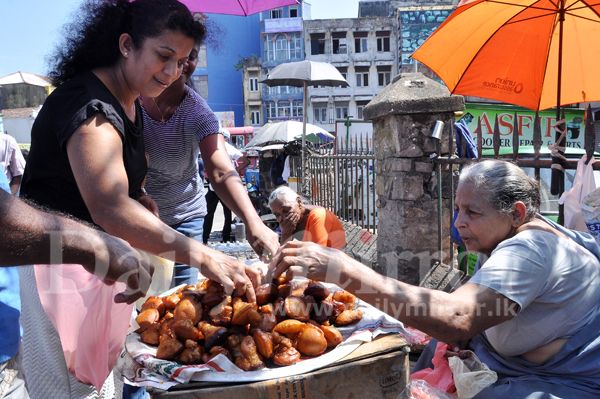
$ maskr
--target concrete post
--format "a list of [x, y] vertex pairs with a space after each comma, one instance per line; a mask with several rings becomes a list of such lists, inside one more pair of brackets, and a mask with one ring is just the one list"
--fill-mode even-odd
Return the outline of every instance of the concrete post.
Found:
[[[451, 95], [446, 87], [418, 73], [405, 73], [398, 76], [364, 108], [364, 117], [373, 121], [374, 152], [377, 160], [376, 168], [377, 176], [376, 184], [378, 215], [378, 272], [411, 284], [418, 285], [434, 263], [441, 259], [438, 252], [438, 216], [437, 171], [430, 156], [436, 152], [436, 141], [430, 137], [437, 120], [444, 122], [440, 153], [447, 156], [449, 147], [449, 135], [454, 136], [455, 111], [465, 110], [464, 97]], [[444, 189], [442, 209], [443, 217], [444, 261], [449, 262], [450, 202], [449, 174], [443, 172]], [[443, 171], [451, 170], [444, 166]]]

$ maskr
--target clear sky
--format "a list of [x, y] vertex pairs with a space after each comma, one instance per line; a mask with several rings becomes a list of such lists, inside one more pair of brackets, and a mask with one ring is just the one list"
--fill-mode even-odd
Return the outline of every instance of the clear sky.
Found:
[[[70, 19], [69, 15], [77, 9], [82, 0], [0, 0], [0, 78], [18, 71], [28, 72], [42, 75], [46, 73], [45, 57], [50, 53], [58, 40], [61, 26]], [[349, 18], [356, 18], [358, 14], [358, 0], [307, 0], [311, 5], [312, 19]], [[218, 0], [205, 0], [209, 1], [220, 1]]]

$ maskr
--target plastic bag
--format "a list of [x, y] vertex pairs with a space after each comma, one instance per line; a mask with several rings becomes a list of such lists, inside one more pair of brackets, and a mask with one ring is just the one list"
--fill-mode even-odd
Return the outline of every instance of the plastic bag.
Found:
[[436, 346], [435, 353], [432, 362], [434, 366], [434, 369], [429, 368], [421, 370], [410, 375], [411, 379], [416, 380], [423, 380], [425, 381], [434, 387], [449, 393], [453, 393], [455, 390], [455, 385], [453, 377], [452, 370], [450, 369], [448, 359], [444, 356], [450, 345], [441, 342], [438, 342]]
[[582, 209], [580, 203], [584, 197], [596, 188], [593, 173], [593, 163], [595, 163], [594, 156], [586, 166], [585, 162], [588, 156], [584, 155], [578, 162], [578, 165], [571, 189], [563, 193], [558, 200], [559, 204], [564, 204], [564, 216], [565, 220], [564, 227], [583, 232], [587, 232], [586, 224], [582, 215]]
[[138, 250], [138, 251], [143, 258], [154, 266], [154, 272], [152, 278], [151, 284], [146, 294], [146, 296], [136, 301], [136, 308], [141, 310], [141, 307], [149, 296], [157, 296], [165, 292], [170, 289], [174, 266], [174, 262], [148, 253], [144, 251]]
[[422, 380], [411, 380], [410, 382], [403, 391], [396, 399], [456, 399], [456, 396], [453, 395], [432, 386], [426, 382]]
[[472, 351], [471, 356], [462, 360], [459, 356], [453, 356], [448, 359], [450, 367], [453, 373], [457, 396], [462, 399], [468, 399], [472, 398], [485, 388], [491, 385], [497, 381], [497, 373], [489, 369], [487, 365], [481, 362], [480, 360]]
[[582, 215], [586, 224], [587, 230], [595, 239], [600, 246], [600, 187], [587, 195], [582, 199], [581, 204], [581, 209]]
[[35, 265], [35, 272], [39, 295], [43, 308], [59, 334], [68, 370], [79, 382], [94, 385], [99, 392], [115, 365], [124, 344], [134, 304], [115, 304], [114, 299], [115, 295], [125, 290], [125, 283], [116, 283], [110, 286], [103, 283], [101, 279], [91, 274], [80, 265], [64, 264], [50, 267], [46, 265]]

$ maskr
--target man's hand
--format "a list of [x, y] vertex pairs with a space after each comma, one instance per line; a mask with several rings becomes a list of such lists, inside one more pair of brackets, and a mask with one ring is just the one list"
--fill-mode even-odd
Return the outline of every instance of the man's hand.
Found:
[[[120, 239], [101, 232], [93, 231], [92, 234], [97, 234], [103, 242], [100, 248], [96, 248], [96, 260], [95, 265], [88, 264], [83, 264], [84, 268], [91, 273], [103, 279], [105, 283], [110, 285], [117, 281], [126, 283], [127, 287], [125, 291], [115, 296], [115, 303], [121, 303], [125, 302], [129, 304], [144, 296], [149, 288], [151, 283], [151, 279], [154, 272], [154, 266], [142, 258], [137, 250], [133, 248], [127, 243]], [[91, 240], [93, 243], [94, 236]]]

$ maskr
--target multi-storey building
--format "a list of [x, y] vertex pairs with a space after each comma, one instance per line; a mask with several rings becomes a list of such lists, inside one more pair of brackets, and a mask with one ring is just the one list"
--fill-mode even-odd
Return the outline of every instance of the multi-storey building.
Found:
[[192, 79], [196, 89], [215, 113], [233, 113], [235, 126], [244, 126], [244, 109], [242, 59], [254, 56], [260, 57], [260, 42], [256, 39], [260, 36], [259, 14], [252, 15], [247, 17], [215, 14], [202, 14], [206, 18], [209, 37], [206, 44], [201, 45], [196, 71]]
[[261, 58], [257, 57], [252, 57], [243, 59], [243, 91], [244, 113], [244, 126], [259, 126], [263, 124], [262, 95], [259, 82], [262, 78]]
[[304, 21], [304, 39], [307, 59], [329, 63], [336, 67], [349, 83], [350, 87], [339, 87], [310, 86], [308, 94], [308, 122], [315, 124], [331, 132], [335, 131], [335, 121], [349, 116], [355, 119], [363, 119], [362, 113], [364, 106], [388, 84], [398, 71], [398, 35], [397, 18], [387, 17], [372, 18], [334, 19]]
[[[271, 69], [283, 63], [300, 61], [304, 60], [305, 51], [303, 36], [303, 20], [310, 19], [310, 4], [302, 1], [297, 5], [287, 6], [261, 13], [260, 30], [262, 62], [261, 64], [263, 76], [266, 76]], [[301, 87], [283, 86], [270, 87], [262, 84], [262, 115], [258, 115], [258, 107], [251, 106], [249, 112], [256, 116], [254, 120], [259, 126], [270, 121], [293, 120], [302, 121], [303, 113], [303, 91]], [[249, 88], [252, 81], [248, 81]], [[249, 73], [250, 80], [253, 75]]]

